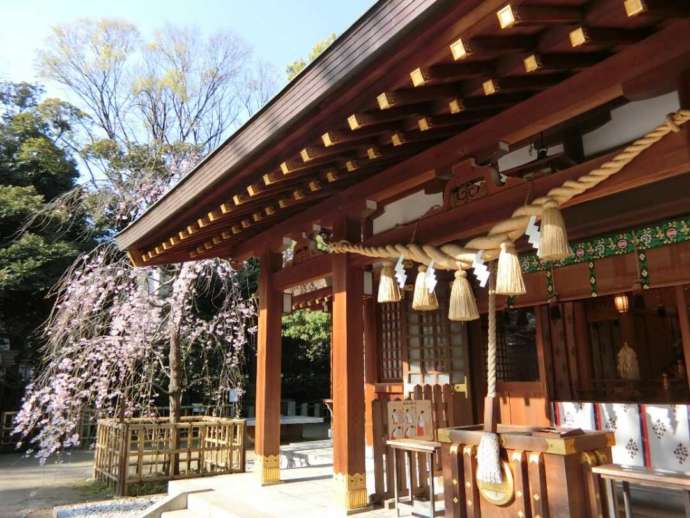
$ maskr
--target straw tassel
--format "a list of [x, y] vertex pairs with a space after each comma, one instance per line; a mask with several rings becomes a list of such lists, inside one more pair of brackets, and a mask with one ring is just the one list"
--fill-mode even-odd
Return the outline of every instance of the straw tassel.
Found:
[[500, 448], [500, 440], [497, 433], [484, 432], [481, 437], [479, 446], [477, 452], [477, 479], [483, 482], [498, 484], [502, 483], [503, 476], [501, 467]]
[[538, 257], [543, 260], [550, 260], [557, 261], [568, 257], [571, 253], [568, 242], [567, 233], [563, 217], [557, 202], [553, 200], [549, 200], [543, 206], [543, 211], [541, 217], [541, 233]]
[[507, 240], [501, 243], [501, 251], [498, 260], [496, 279], [496, 294], [512, 296], [525, 294], [526, 290], [518, 256], [512, 241]]
[[381, 303], [399, 302], [401, 299], [401, 294], [399, 286], [394, 276], [393, 262], [385, 261], [383, 265], [379, 282], [377, 301]]
[[455, 278], [452, 284], [449, 305], [449, 314], [448, 316], [451, 321], [467, 321], [479, 319], [479, 314], [475, 298], [471, 287], [464, 270], [458, 269], [455, 273]]
[[412, 306], [412, 310], [423, 311], [431, 311], [435, 310], [439, 307], [437, 298], [434, 291], [430, 292], [427, 288], [425, 280], [427, 267], [421, 264], [418, 268], [418, 273], [415, 282]]

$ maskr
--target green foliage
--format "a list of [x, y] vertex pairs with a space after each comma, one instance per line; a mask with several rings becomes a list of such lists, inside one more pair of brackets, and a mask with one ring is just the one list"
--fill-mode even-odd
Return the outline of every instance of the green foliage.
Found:
[[335, 41], [337, 36], [333, 33], [315, 44], [309, 52], [307, 60], [300, 58], [287, 65], [286, 70], [287, 79], [290, 81], [296, 77], [307, 65], [313, 61]]
[[318, 401], [329, 397], [330, 373], [330, 316], [327, 312], [299, 310], [283, 317], [283, 397], [301, 402]]
[[283, 317], [283, 336], [309, 343], [308, 357], [313, 358], [319, 357], [322, 353], [323, 348], [327, 349], [330, 342], [330, 316], [327, 312], [315, 311], [297, 310]]
[[24, 233], [17, 239], [12, 241], [6, 246], [0, 249], [0, 293], [7, 293], [14, 291], [32, 291], [38, 295], [47, 293], [54, 283], [61, 275], [65, 268], [79, 253], [79, 249], [74, 243], [63, 241], [52, 242], [42, 236], [31, 233]]
[[33, 186], [0, 185], [0, 236], [11, 236], [31, 214], [36, 212], [42, 207], [44, 200], [42, 195], [38, 194]]
[[[40, 100], [42, 88], [25, 83], [0, 83], [0, 336], [9, 337], [11, 350], [18, 353], [16, 362], [29, 361], [34, 357], [39, 346], [36, 331], [49, 314], [51, 303], [48, 297], [50, 289], [86, 245], [83, 236], [87, 223], [84, 215], [67, 211], [61, 203], [61, 197], [75, 189], [79, 174], [74, 159], [66, 149], [74, 127], [83, 115], [73, 107], [56, 99]], [[10, 387], [10, 393], [6, 393], [0, 378], [0, 400], [11, 406], [21, 387]], [[8, 378], [17, 379], [11, 372]]]

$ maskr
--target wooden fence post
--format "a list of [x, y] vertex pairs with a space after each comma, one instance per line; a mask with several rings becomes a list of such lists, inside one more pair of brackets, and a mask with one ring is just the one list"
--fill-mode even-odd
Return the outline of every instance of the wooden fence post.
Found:
[[123, 422], [119, 424], [122, 426], [121, 433], [120, 453], [118, 475], [118, 483], [117, 492], [118, 496], [127, 496], [128, 457], [129, 451], [129, 425], [125, 422]]
[[239, 433], [239, 456], [240, 464], [239, 469], [241, 473], [247, 472], [246, 471], [246, 423], [247, 422], [243, 421], [238, 424], [240, 432]]
[[378, 503], [385, 499], [386, 493], [384, 481], [384, 453], [385, 448], [384, 437], [385, 433], [382, 414], [384, 403], [376, 399], [372, 401], [372, 414], [373, 446], [374, 471], [375, 493], [373, 497], [374, 501]]

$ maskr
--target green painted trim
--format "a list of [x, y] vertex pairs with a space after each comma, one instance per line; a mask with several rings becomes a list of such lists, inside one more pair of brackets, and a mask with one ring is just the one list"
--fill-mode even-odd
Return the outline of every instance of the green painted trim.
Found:
[[[598, 259], [637, 252], [641, 275], [648, 286], [647, 258], [643, 251], [668, 245], [690, 241], [690, 215], [628, 230], [604, 235], [591, 239], [571, 243], [572, 255], [562, 261], [552, 262], [543, 262], [534, 254], [520, 255], [520, 261], [523, 272], [528, 273], [549, 270], [551, 266], [558, 268], [584, 262], [592, 262]], [[596, 277], [593, 283], [593, 294], [596, 289]], [[590, 267], [590, 275], [594, 271], [593, 263]]]

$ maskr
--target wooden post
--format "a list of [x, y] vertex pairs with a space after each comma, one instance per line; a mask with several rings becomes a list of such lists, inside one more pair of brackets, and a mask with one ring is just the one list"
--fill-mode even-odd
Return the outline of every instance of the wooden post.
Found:
[[688, 313], [688, 301], [685, 292], [684, 286], [675, 286], [676, 306], [681, 334], [682, 342], [682, 347], [684, 359], [684, 364], [689, 386], [690, 388], [690, 319]]
[[376, 383], [378, 379], [378, 351], [376, 321], [376, 301], [374, 297], [368, 297], [364, 302], [363, 306], [364, 328], [364, 360], [365, 364], [364, 371], [365, 393], [365, 431], [366, 445], [372, 447], [374, 443], [373, 414], [372, 411], [372, 403], [376, 397]]
[[123, 497], [128, 495], [128, 483], [129, 445], [129, 425], [123, 421], [119, 423], [121, 433], [120, 438], [121, 441], [119, 445], [119, 460], [117, 489], [116, 491], [117, 495]]
[[282, 294], [272, 286], [272, 275], [281, 257], [267, 249], [261, 256], [260, 272], [258, 285], [259, 307], [257, 350], [256, 408], [255, 447], [256, 455], [256, 474], [261, 484], [266, 485], [280, 482], [280, 412], [281, 390], [281, 335], [282, 313]]
[[[333, 462], [338, 504], [346, 511], [366, 507], [368, 503], [365, 474], [364, 393], [363, 329], [362, 316], [363, 280], [362, 270], [352, 266], [349, 254], [337, 254], [332, 257], [333, 279], [333, 324], [332, 343], [333, 365]], [[334, 239], [359, 240], [359, 227], [350, 221], [343, 219], [337, 223], [334, 229]]]

